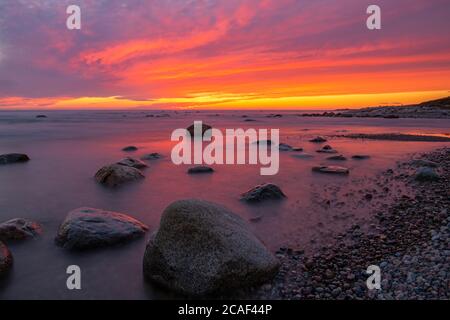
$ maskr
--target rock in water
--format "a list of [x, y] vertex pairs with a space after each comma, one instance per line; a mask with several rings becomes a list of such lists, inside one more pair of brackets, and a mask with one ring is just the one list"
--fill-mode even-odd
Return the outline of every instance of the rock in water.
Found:
[[265, 183], [267, 184], [262, 184], [257, 186], [242, 194], [241, 199], [250, 202], [260, 202], [266, 200], [277, 200], [285, 198], [286, 196], [278, 186], [270, 183]]
[[12, 265], [13, 261], [12, 255], [8, 249], [5, 244], [3, 244], [0, 240], [0, 277], [1, 277], [6, 274], [7, 271], [9, 271]]
[[[195, 132], [195, 128], [193, 123], [192, 125], [187, 128], [186, 130], [190, 133], [191, 137], [194, 137]], [[207, 130], [211, 129], [213, 128], [209, 125], [205, 124], [202, 123], [202, 138], [203, 136]], [[200, 136], [199, 138], [201, 138]]]
[[302, 153], [300, 154], [293, 154], [292, 156], [293, 158], [304, 159], [310, 159], [314, 157], [313, 155], [306, 153]]
[[317, 150], [318, 153], [337, 153], [337, 151], [333, 149], [330, 145], [326, 145], [321, 149]]
[[148, 230], [148, 227], [139, 221], [127, 215], [121, 213], [105, 211], [101, 209], [84, 207], [73, 210], [69, 213], [64, 221], [61, 225], [55, 240], [57, 244], [67, 249], [89, 249], [122, 243], [141, 236]]
[[440, 177], [439, 175], [433, 168], [429, 167], [422, 167], [418, 169], [415, 174], [415, 179], [418, 181], [423, 181], [421, 182], [430, 181], [435, 181], [440, 179]]
[[141, 160], [157, 160], [162, 158], [164, 156], [158, 153], [151, 153], [146, 155], [145, 154], [142, 158], [141, 156]]
[[131, 158], [132, 157], [127, 157], [117, 162], [117, 164], [135, 168], [138, 169], [142, 169], [148, 167], [145, 163], [137, 159]]
[[122, 151], [129, 152], [137, 151], [139, 149], [135, 146], [127, 146], [123, 148]]
[[29, 221], [25, 219], [20, 218], [16, 218], [5, 222], [0, 224], [0, 240], [4, 241], [11, 240], [21, 240], [33, 237], [41, 233], [41, 228], [39, 224], [35, 222]]
[[368, 159], [371, 157], [368, 155], [353, 155], [352, 158], [356, 160], [363, 160]]
[[336, 161], [345, 161], [348, 159], [344, 156], [342, 155], [338, 155], [336, 156], [332, 156], [327, 158], [327, 160]]
[[318, 166], [312, 168], [312, 171], [316, 172], [332, 174], [341, 174], [345, 175], [349, 174], [349, 169], [347, 168], [336, 166]]
[[194, 174], [209, 173], [213, 173], [214, 171], [214, 169], [210, 167], [206, 166], [196, 166], [188, 169], [188, 174]]
[[36, 115], [36, 118], [47, 118], [47, 116], [45, 115]]
[[246, 222], [226, 208], [213, 203], [197, 200], [182, 200], [171, 204], [163, 213], [159, 229], [147, 246], [144, 257], [143, 265], [144, 275], [149, 279], [181, 293], [193, 296], [203, 296], [210, 294], [227, 292], [234, 289], [248, 287], [260, 284], [271, 279], [276, 273], [278, 269], [278, 261], [254, 235], [250, 230]]
[[322, 143], [327, 142], [327, 139], [323, 138], [325, 137], [319, 136], [317, 137], [316, 137], [308, 141], [315, 143]]
[[279, 150], [282, 151], [292, 151], [293, 149], [293, 147], [289, 145], [284, 143], [280, 143], [279, 146]]
[[12, 153], [10, 154], [8, 154], [0, 155], [0, 165], [16, 163], [25, 162], [29, 161], [30, 159], [26, 154]]
[[101, 168], [95, 175], [96, 181], [109, 187], [115, 187], [123, 184], [129, 182], [134, 181], [145, 178], [145, 177], [141, 171], [135, 168], [127, 166], [117, 164], [113, 164]]

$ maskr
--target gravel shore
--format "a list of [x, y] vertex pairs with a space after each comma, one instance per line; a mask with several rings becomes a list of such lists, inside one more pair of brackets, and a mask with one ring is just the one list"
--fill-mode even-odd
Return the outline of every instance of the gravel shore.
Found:
[[[281, 262], [281, 269], [274, 282], [258, 289], [254, 296], [263, 299], [419, 299], [448, 299], [450, 295], [450, 238], [449, 234], [450, 220], [450, 148], [444, 148], [428, 154], [423, 154], [418, 158], [439, 164], [435, 170], [440, 179], [431, 181], [417, 181], [414, 177], [417, 168], [417, 162], [400, 163], [395, 169], [387, 170], [384, 174], [385, 179], [393, 179], [400, 180], [413, 191], [413, 196], [403, 196], [386, 209], [376, 212], [368, 230], [358, 225], [353, 225], [346, 233], [336, 236], [334, 243], [320, 250], [312, 256], [306, 256], [304, 252], [289, 248], [282, 248], [276, 253]], [[381, 290], [368, 290], [366, 283], [369, 276], [366, 271], [369, 265], [378, 265], [381, 270]]]

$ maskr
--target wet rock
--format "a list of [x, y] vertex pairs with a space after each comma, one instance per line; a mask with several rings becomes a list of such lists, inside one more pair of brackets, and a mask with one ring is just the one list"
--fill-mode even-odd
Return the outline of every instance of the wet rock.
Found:
[[279, 146], [279, 150], [282, 151], [292, 151], [293, 149], [293, 147], [289, 145], [284, 143], [280, 143]]
[[[202, 123], [202, 138], [206, 131], [211, 129], [213, 128], [209, 125]], [[186, 129], [193, 138], [195, 133], [195, 129], [194, 124], [193, 124]], [[199, 138], [201, 138], [200, 136]]]
[[270, 140], [259, 140], [255, 142], [254, 143], [258, 145], [263, 145], [270, 146], [274, 143]]
[[310, 142], [317, 143], [322, 143], [327, 142], [327, 139], [321, 136], [318, 136], [314, 138], [309, 140]]
[[5, 244], [3, 244], [0, 240], [0, 277], [4, 276], [10, 269], [12, 267], [13, 259], [11, 254]]
[[293, 157], [299, 159], [310, 159], [314, 157], [313, 155], [306, 153], [302, 153], [300, 154], [296, 154], [290, 155]]
[[285, 198], [286, 196], [278, 186], [274, 184], [270, 183], [265, 183], [267, 184], [262, 184], [255, 187], [246, 192], [241, 195], [241, 200], [249, 202], [260, 202], [266, 200], [277, 200]]
[[318, 153], [337, 153], [337, 151], [333, 149], [330, 145], [326, 145], [321, 149], [317, 150]]
[[278, 269], [278, 261], [266, 248], [258, 238], [253, 235], [248, 226], [241, 218], [225, 208], [213, 203], [197, 200], [182, 200], [171, 204], [162, 214], [159, 230], [149, 242], [145, 252], [143, 266], [145, 277], [175, 291], [192, 296], [204, 296], [233, 291], [239, 288], [246, 288], [263, 283], [273, 278]]
[[333, 174], [337, 174], [348, 175], [349, 173], [349, 169], [344, 167], [336, 166], [317, 166], [312, 168], [312, 171], [322, 173]]
[[34, 222], [24, 219], [20, 218], [15, 218], [0, 224], [0, 241], [17, 240], [21, 240], [33, 237], [41, 233], [41, 227], [38, 223]]
[[123, 148], [122, 151], [129, 152], [133, 152], [138, 150], [139, 149], [135, 146], [127, 146]]
[[198, 174], [209, 173], [213, 173], [214, 171], [214, 169], [210, 167], [206, 166], [196, 166], [188, 169], [188, 174]]
[[345, 161], [348, 159], [345, 156], [341, 155], [336, 155], [338, 156], [333, 156], [326, 158], [327, 160], [336, 161]]
[[299, 147], [294, 147], [293, 146], [292, 151], [297, 152], [302, 152], [303, 150], [303, 148]]
[[135, 168], [127, 166], [117, 164], [108, 165], [103, 167], [95, 174], [95, 178], [97, 182], [110, 187], [116, 187], [123, 184], [128, 182], [135, 181], [145, 178], [145, 177], [141, 171]]
[[434, 181], [439, 180], [440, 176], [439, 175], [433, 168], [427, 167], [421, 167], [416, 171], [415, 176], [414, 178], [418, 181], [423, 181], [421, 182], [430, 181]]
[[363, 160], [368, 159], [371, 157], [368, 155], [354, 155], [353, 154], [352, 159], [359, 160]]
[[141, 156], [141, 160], [157, 160], [163, 158], [163, 155], [162, 155], [158, 153], [152, 153], [145, 155], [142, 157]]
[[6, 154], [0, 155], [0, 165], [16, 163], [20, 163], [29, 161], [30, 159], [26, 154], [12, 153], [10, 154]]
[[89, 249], [122, 243], [138, 237], [143, 236], [148, 229], [148, 227], [139, 221], [127, 215], [120, 213], [107, 211], [100, 209], [84, 207], [73, 210], [69, 213], [64, 221], [61, 225], [55, 240], [58, 245], [68, 249]]
[[148, 167], [145, 163], [137, 159], [131, 158], [132, 157], [127, 157], [117, 162], [117, 164], [125, 166], [132, 167], [138, 169], [142, 169]]
[[254, 119], [248, 118], [243, 121], [247, 122], [253, 122], [257, 121]]
[[36, 118], [47, 118], [47, 116], [42, 114], [40, 115], [36, 115]]

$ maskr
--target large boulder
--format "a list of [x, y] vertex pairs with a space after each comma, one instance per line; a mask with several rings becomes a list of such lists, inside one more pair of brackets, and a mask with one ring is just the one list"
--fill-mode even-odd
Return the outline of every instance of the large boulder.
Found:
[[274, 184], [270, 183], [266, 183], [264, 184], [258, 185], [249, 190], [241, 195], [241, 200], [249, 202], [260, 202], [266, 200], [277, 200], [285, 198], [286, 196], [281, 189], [281, 188]]
[[109, 187], [115, 187], [123, 184], [129, 182], [139, 180], [145, 178], [144, 174], [138, 169], [129, 166], [117, 164], [111, 164], [113, 165], [108, 165], [101, 168], [95, 175], [96, 181], [100, 183]]
[[89, 249], [122, 243], [144, 235], [148, 228], [145, 224], [125, 214], [87, 207], [83, 207], [74, 210], [69, 213], [60, 227], [55, 240], [58, 245], [68, 249]]
[[148, 244], [144, 256], [143, 267], [146, 278], [178, 292], [193, 296], [204, 296], [209, 294], [224, 293], [234, 289], [258, 285], [271, 279], [276, 273], [278, 269], [278, 262], [262, 243], [250, 230], [246, 222], [226, 208], [213, 203], [193, 199], [174, 202], [165, 209], [161, 218], [160, 228]]
[[30, 160], [30, 159], [26, 154], [12, 153], [10, 154], [6, 154], [0, 155], [0, 165], [16, 163], [26, 162]]
[[41, 227], [38, 223], [24, 219], [20, 218], [15, 218], [0, 224], [0, 240], [4, 241], [13, 240], [21, 240], [33, 237], [41, 233]]
[[440, 179], [440, 175], [431, 167], [421, 167], [416, 171], [415, 176], [414, 175], [415, 180], [423, 182], [430, 181], [435, 181]]
[[0, 240], [0, 277], [4, 275], [7, 271], [9, 271], [12, 265], [13, 261], [12, 255], [11, 254], [7, 247]]

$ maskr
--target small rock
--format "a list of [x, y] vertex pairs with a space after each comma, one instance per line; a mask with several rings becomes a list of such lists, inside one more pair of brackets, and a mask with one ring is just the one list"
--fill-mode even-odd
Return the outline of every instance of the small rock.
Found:
[[277, 200], [285, 198], [286, 196], [278, 186], [270, 183], [265, 183], [267, 184], [262, 184], [257, 186], [242, 194], [241, 199], [249, 202], [260, 202], [266, 200]]
[[301, 154], [296, 154], [290, 155], [293, 157], [299, 159], [309, 159], [315, 157], [312, 155], [307, 153], [303, 153]]
[[145, 177], [141, 171], [135, 168], [127, 166], [117, 164], [113, 164], [101, 168], [95, 175], [95, 178], [97, 182], [110, 187], [115, 187], [123, 184], [129, 182], [139, 180], [145, 178]]
[[284, 143], [280, 143], [279, 146], [279, 150], [282, 151], [292, 151], [293, 149], [293, 147], [289, 145]]
[[349, 174], [349, 169], [344, 167], [334, 166], [317, 166], [312, 168], [312, 171], [316, 172], [332, 174], [341, 174], [345, 175]]
[[145, 155], [142, 157], [141, 156], [141, 160], [157, 160], [163, 158], [163, 155], [162, 155], [158, 153], [152, 153]]
[[321, 136], [318, 136], [308, 141], [315, 143], [322, 143], [327, 142], [327, 138], [326, 140], [325, 138]]
[[333, 156], [326, 158], [327, 160], [336, 161], [345, 161], [348, 159], [345, 156], [341, 155], [336, 155], [338, 156]]
[[210, 167], [206, 166], [196, 166], [188, 169], [187, 173], [190, 174], [198, 174], [209, 173], [213, 173], [214, 171], [214, 169]]
[[0, 155], [0, 165], [25, 162], [29, 161], [30, 159], [26, 154], [12, 153], [10, 154], [6, 154]]
[[326, 145], [321, 149], [317, 150], [317, 152], [322, 153], [336, 153], [338, 152], [331, 147], [332, 146]]
[[0, 240], [4, 241], [11, 240], [22, 240], [27, 238], [31, 238], [41, 233], [41, 228], [39, 224], [25, 219], [20, 218], [16, 218], [5, 222], [0, 224]]
[[126, 146], [128, 147], [124, 147], [122, 150], [122, 151], [129, 152], [133, 152], [138, 150], [139, 149], [135, 146]]
[[12, 255], [8, 249], [5, 244], [3, 244], [0, 240], [0, 277], [4, 276], [10, 269], [12, 265], [13, 261]]
[[36, 115], [36, 118], [47, 118], [47, 116], [42, 114], [40, 115]]
[[[199, 136], [199, 138], [203, 137], [204, 134], [205, 136], [205, 132], [213, 128], [209, 125], [202, 123], [201, 125], [202, 127], [201, 132], [202, 130], [202, 136]], [[194, 137], [195, 131], [195, 125], [193, 124], [186, 129], [192, 137]], [[196, 136], [195, 136], [196, 138], [198, 137]]]
[[74, 210], [69, 213], [64, 221], [61, 225], [55, 240], [58, 245], [68, 249], [90, 249], [124, 242], [144, 235], [149, 228], [139, 221], [125, 214], [86, 207], [82, 207]]
[[359, 160], [363, 160], [368, 159], [371, 157], [368, 155], [354, 155], [353, 154], [352, 159]]

